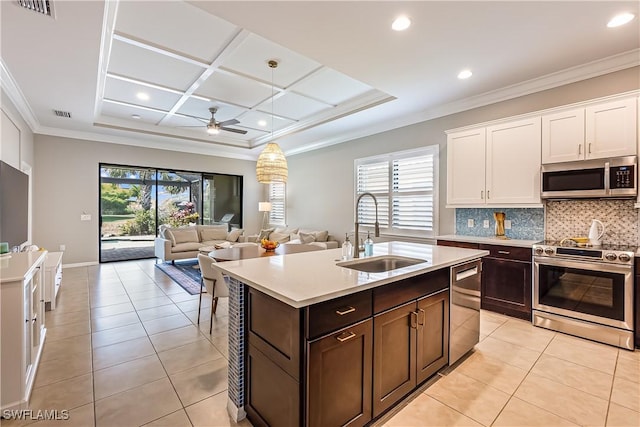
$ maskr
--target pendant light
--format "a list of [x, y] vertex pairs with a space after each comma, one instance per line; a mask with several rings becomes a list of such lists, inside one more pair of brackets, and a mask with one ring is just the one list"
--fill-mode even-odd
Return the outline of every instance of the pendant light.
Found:
[[273, 142], [273, 129], [274, 131], [273, 120], [274, 87], [273, 70], [278, 67], [278, 62], [274, 60], [269, 60], [267, 65], [271, 68], [272, 74], [272, 94], [271, 98], [272, 106], [271, 116], [272, 121], [271, 128], [271, 142], [269, 142], [259, 156], [257, 161], [256, 172], [258, 182], [267, 184], [277, 182], [287, 183], [288, 171], [286, 158], [277, 143]]

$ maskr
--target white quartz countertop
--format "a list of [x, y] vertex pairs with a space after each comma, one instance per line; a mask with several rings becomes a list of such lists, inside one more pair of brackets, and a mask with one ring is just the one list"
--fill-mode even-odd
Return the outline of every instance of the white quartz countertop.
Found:
[[394, 255], [420, 259], [424, 262], [411, 266], [378, 273], [368, 273], [336, 265], [340, 261], [341, 249], [333, 249], [278, 256], [273, 256], [235, 261], [219, 262], [214, 265], [226, 274], [293, 307], [298, 308], [368, 289], [473, 260], [488, 255], [489, 251], [403, 242], [374, 243], [373, 256]]
[[448, 235], [441, 235], [436, 237], [436, 240], [446, 240], [462, 242], [486, 244], [520, 247], [529, 247], [541, 241], [539, 240], [504, 239], [500, 239], [496, 237], [488, 237], [470, 236], [452, 234]]
[[0, 275], [1, 283], [5, 283], [24, 280], [24, 278], [30, 274], [32, 269], [47, 255], [47, 251], [34, 251], [32, 252], [23, 252], [3, 254], [0, 258]]

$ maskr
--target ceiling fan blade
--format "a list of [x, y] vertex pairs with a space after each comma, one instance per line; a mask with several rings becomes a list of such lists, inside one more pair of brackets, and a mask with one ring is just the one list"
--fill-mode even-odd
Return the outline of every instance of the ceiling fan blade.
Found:
[[234, 125], [240, 123], [237, 119], [231, 119], [229, 120], [223, 121], [218, 123], [220, 126], [225, 127], [223, 126]]
[[225, 131], [237, 133], [241, 134], [245, 134], [248, 132], [245, 130], [238, 129], [223, 127], [221, 125], [220, 129]]

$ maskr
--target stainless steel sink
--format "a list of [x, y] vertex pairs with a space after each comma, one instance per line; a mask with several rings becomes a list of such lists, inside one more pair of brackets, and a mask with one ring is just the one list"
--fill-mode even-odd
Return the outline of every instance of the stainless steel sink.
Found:
[[427, 262], [426, 260], [399, 256], [387, 255], [348, 261], [340, 262], [336, 264], [338, 266], [352, 269], [364, 272], [375, 273], [384, 272]]

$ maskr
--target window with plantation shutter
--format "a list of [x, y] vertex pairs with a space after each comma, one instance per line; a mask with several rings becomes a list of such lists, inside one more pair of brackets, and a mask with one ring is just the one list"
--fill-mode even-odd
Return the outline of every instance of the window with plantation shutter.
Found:
[[271, 204], [271, 210], [269, 216], [269, 223], [272, 225], [285, 225], [286, 223], [285, 213], [286, 209], [286, 184], [278, 182], [269, 184], [269, 201]]
[[[437, 185], [438, 145], [421, 149], [392, 153], [374, 157], [356, 160], [356, 185], [357, 197], [366, 192], [373, 194], [378, 202], [378, 219], [382, 233], [394, 235], [424, 237], [434, 237], [437, 214]], [[358, 209], [358, 221], [362, 224], [373, 224], [375, 220], [375, 205], [372, 198], [366, 196], [361, 199]]]

